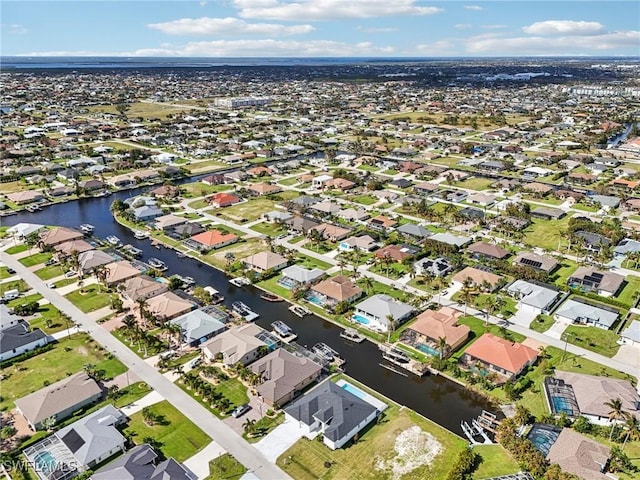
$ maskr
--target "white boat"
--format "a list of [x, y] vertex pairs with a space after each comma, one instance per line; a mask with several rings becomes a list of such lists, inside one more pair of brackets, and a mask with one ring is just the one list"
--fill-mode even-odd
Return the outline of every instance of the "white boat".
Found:
[[319, 342], [312, 347], [312, 351], [319, 357], [325, 360], [330, 362], [334, 360], [337, 355], [337, 353], [326, 344], [322, 342]]
[[350, 328], [347, 328], [341, 332], [339, 336], [344, 339], [355, 343], [360, 343], [365, 340], [365, 337], [359, 333], [354, 329]]
[[238, 315], [244, 318], [245, 320], [250, 321], [254, 320], [259, 317], [259, 314], [251, 310], [247, 305], [240, 301], [237, 301], [232, 304], [232, 310]]
[[210, 294], [211, 298], [211, 302], [212, 304], [216, 304], [220, 303], [224, 301], [224, 297], [220, 294], [220, 292], [211, 286], [207, 286], [203, 289]]
[[172, 276], [182, 281], [183, 285], [187, 287], [191, 286], [195, 284], [195, 280], [192, 277], [188, 276], [184, 276], [176, 274]]
[[142, 250], [135, 247], [129, 244], [128, 244], [123, 247], [124, 252], [129, 254], [135, 257], [139, 256], [142, 254]]
[[121, 245], [121, 240], [116, 236], [114, 235], [110, 235], [106, 237], [107, 242], [112, 245], [117, 246]]
[[148, 232], [137, 230], [136, 229], [133, 233], [134, 237], [137, 239], [144, 239], [148, 237], [149, 236]]
[[306, 307], [298, 305], [291, 305], [289, 308], [290, 311], [301, 318], [311, 313]]
[[228, 282], [235, 286], [240, 287], [251, 284], [250, 280], [245, 277], [238, 277], [228, 280]]
[[95, 228], [95, 226], [90, 224], [83, 224], [81, 225], [80, 226], [80, 230], [84, 232], [85, 233], [92, 233]]
[[167, 268], [166, 264], [162, 261], [156, 258], [153, 257], [149, 259], [147, 263], [152, 267], [155, 269], [162, 271], [166, 270]]
[[283, 338], [288, 337], [294, 335], [294, 332], [288, 325], [281, 321], [276, 321], [271, 324], [271, 326], [276, 334]]

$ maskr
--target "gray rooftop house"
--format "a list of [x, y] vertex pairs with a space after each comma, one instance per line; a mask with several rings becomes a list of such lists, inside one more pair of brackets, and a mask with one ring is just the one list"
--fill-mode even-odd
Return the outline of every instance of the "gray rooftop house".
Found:
[[433, 234], [429, 230], [424, 227], [420, 225], [414, 224], [408, 223], [410, 224], [405, 224], [396, 229], [397, 231], [403, 234], [413, 238], [419, 241], [429, 237]]
[[394, 299], [386, 294], [376, 294], [355, 305], [355, 312], [353, 316], [354, 321], [372, 329], [386, 332], [389, 326], [390, 319], [387, 317], [392, 316], [394, 325], [399, 325], [408, 319], [413, 312], [413, 308], [409, 305]]
[[460, 236], [449, 233], [436, 233], [429, 238], [432, 240], [447, 244], [453, 246], [462, 247], [466, 245], [472, 241], [472, 238], [464, 236]]
[[[342, 447], [359, 432], [373, 421], [387, 406], [364, 392], [362, 396], [356, 396], [352, 391], [358, 389], [347, 382], [343, 384], [349, 387], [342, 386], [327, 380], [297, 400], [285, 409], [286, 416], [307, 427], [307, 435], [317, 432], [323, 435], [323, 441], [332, 450]], [[369, 396], [373, 401], [367, 401]]]
[[133, 210], [133, 214], [137, 221], [145, 221], [152, 220], [163, 215], [164, 213], [161, 208], [154, 205], [151, 206], [147, 205], [143, 205], [138, 207]]
[[633, 320], [621, 333], [620, 342], [629, 345], [633, 345], [640, 348], [640, 320]]
[[183, 465], [177, 462], [172, 458], [158, 462], [158, 456], [149, 444], [143, 444], [134, 447], [125, 454], [96, 471], [90, 478], [94, 480], [196, 480], [197, 476]]
[[79, 265], [83, 273], [87, 273], [93, 268], [101, 266], [114, 262], [115, 258], [107, 253], [101, 250], [91, 250], [84, 252], [80, 253], [78, 257]]
[[444, 276], [451, 272], [454, 267], [449, 261], [449, 260], [443, 257], [439, 257], [435, 259], [426, 258], [419, 260], [414, 263], [414, 268], [417, 275], [430, 275], [436, 277]]
[[527, 252], [521, 252], [513, 261], [514, 264], [531, 268], [549, 273], [553, 272], [558, 266], [558, 262], [554, 258]]
[[561, 218], [565, 216], [566, 212], [560, 209], [549, 207], [538, 207], [531, 211], [531, 216], [536, 218], [540, 218], [546, 220], [556, 220]]
[[620, 203], [620, 197], [601, 195], [593, 195], [589, 197], [591, 201], [599, 204], [603, 207], [612, 209], [618, 207]]
[[51, 338], [38, 328], [32, 330], [27, 322], [21, 319], [14, 323], [8, 325], [0, 331], [0, 361], [7, 360], [47, 344]]
[[183, 341], [191, 346], [196, 346], [210, 338], [222, 332], [226, 329], [226, 324], [199, 309], [186, 313], [170, 321], [171, 324], [179, 325], [181, 329], [181, 336]]
[[619, 314], [616, 310], [598, 306], [594, 306], [574, 299], [569, 299], [560, 306], [554, 313], [557, 320], [567, 320], [573, 323], [578, 323], [592, 325], [607, 330], [617, 321]]
[[583, 239], [585, 249], [594, 252], [599, 252], [602, 247], [608, 247], [611, 243], [609, 239], [603, 235], [596, 233], [584, 231], [576, 231], [575, 235]]
[[125, 423], [126, 417], [121, 411], [111, 405], [107, 405], [87, 416], [59, 430], [52, 435], [33, 445], [26, 448], [23, 452], [28, 461], [41, 480], [66, 480], [74, 477], [86, 470], [92, 468], [116, 454], [125, 450], [125, 444], [126, 440], [116, 427]]
[[519, 300], [519, 307], [525, 311], [531, 312], [536, 314], [547, 313], [551, 311], [556, 302], [561, 295], [561, 293], [550, 285], [543, 285], [523, 280], [516, 280], [506, 287], [508, 294]]
[[625, 282], [625, 277], [621, 275], [608, 271], [600, 270], [590, 266], [580, 266], [575, 272], [571, 274], [567, 280], [567, 284], [573, 288], [578, 288], [584, 291], [594, 291], [599, 295], [607, 297], [615, 295], [622, 287]]
[[618, 256], [622, 256], [634, 253], [640, 252], [640, 241], [634, 240], [635, 239], [624, 238], [613, 250], [614, 254]]
[[280, 222], [284, 222], [292, 218], [292, 214], [288, 212], [284, 211], [275, 210], [273, 211], [269, 211], [262, 216], [268, 221], [274, 223]]
[[320, 279], [326, 272], [316, 268], [310, 269], [297, 265], [292, 265], [282, 270], [282, 278], [278, 280], [278, 283], [283, 286], [290, 289], [294, 288], [300, 285], [306, 285], [311, 284]]

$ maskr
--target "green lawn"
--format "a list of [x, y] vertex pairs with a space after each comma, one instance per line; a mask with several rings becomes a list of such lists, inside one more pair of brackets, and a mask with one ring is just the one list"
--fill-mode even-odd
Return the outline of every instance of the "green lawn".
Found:
[[616, 342], [619, 337], [615, 332], [592, 326], [586, 326], [570, 325], [565, 329], [564, 334], [570, 343], [575, 345], [600, 354], [608, 357], [612, 357], [617, 353], [620, 346]]
[[210, 205], [209, 201], [205, 199], [199, 199], [188, 203], [188, 206], [195, 209], [201, 210], [209, 207]]
[[302, 266], [306, 268], [317, 268], [321, 270], [329, 270], [332, 266], [331, 264], [307, 255], [301, 253], [297, 253], [294, 260], [295, 264]]
[[5, 292], [16, 289], [20, 292], [24, 292], [29, 290], [29, 286], [24, 280], [18, 279], [20, 280], [14, 280], [6, 282], [0, 284], [0, 295], [4, 295]]
[[532, 220], [532, 224], [523, 231], [525, 235], [525, 243], [545, 249], [557, 250], [559, 246], [567, 248], [568, 242], [566, 233], [570, 217], [572, 216], [568, 215], [559, 220], [543, 220], [535, 218]]
[[204, 432], [167, 401], [162, 401], [149, 407], [154, 413], [161, 417], [161, 421], [154, 425], [148, 426], [144, 423], [141, 412], [133, 414], [124, 433], [130, 435], [136, 444], [145, 443], [145, 438], [150, 437], [159, 444], [159, 449], [166, 458], [172, 457], [179, 462], [183, 462], [209, 444], [212, 440]]
[[278, 181], [277, 183], [284, 186], [291, 186], [296, 184], [300, 182], [299, 181], [298, 178], [292, 177], [294, 178], [288, 178]]
[[635, 301], [633, 297], [636, 292], [640, 291], [640, 277], [632, 275], [628, 275], [625, 279], [627, 283], [621, 292], [616, 298], [621, 302], [631, 307]]
[[494, 179], [490, 179], [479, 177], [473, 177], [463, 181], [455, 183], [457, 187], [480, 191], [484, 190], [490, 187], [495, 181]]
[[25, 244], [20, 244], [22, 245], [16, 245], [5, 250], [6, 253], [11, 255], [21, 253], [28, 250], [29, 246]]
[[515, 473], [520, 471], [519, 465], [501, 445], [497, 444], [493, 445], [477, 445], [472, 450], [480, 456], [478, 468], [473, 472], [472, 479], [479, 480]]
[[272, 223], [264, 221], [266, 222], [259, 223], [255, 225], [250, 227], [251, 229], [260, 233], [266, 235], [273, 237], [286, 233], [287, 229], [276, 223]]
[[372, 195], [365, 194], [361, 195], [357, 195], [351, 196], [350, 195], [349, 200], [359, 203], [363, 205], [371, 205], [377, 202], [378, 202], [379, 199]]
[[369, 270], [372, 272], [377, 273], [386, 277], [393, 279], [398, 279], [410, 272], [410, 266], [402, 263], [395, 262], [387, 264], [381, 263], [372, 265]]
[[467, 316], [459, 318], [458, 323], [466, 325], [471, 329], [470, 340], [453, 356], [459, 358], [462, 352], [483, 334], [486, 333], [491, 333], [497, 336], [508, 339], [514, 342], [521, 342], [525, 340], [525, 336], [505, 329], [505, 328], [492, 324], [485, 326], [484, 320], [473, 316]]
[[283, 298], [290, 300], [291, 298], [291, 291], [277, 283], [282, 276], [278, 275], [262, 281], [257, 284], [257, 285]]
[[[231, 185], [224, 184], [218, 185], [207, 185], [201, 182], [191, 182], [191, 183], [182, 184], [181, 188], [184, 192], [184, 197], [200, 197], [218, 192], [225, 191], [232, 189]], [[194, 167], [196, 167], [200, 164], [193, 164]]]
[[[266, 213], [275, 209], [277, 202], [284, 200], [290, 200], [300, 195], [295, 191], [284, 191], [275, 195], [273, 200], [267, 197], [260, 197], [238, 204], [215, 211], [221, 216], [236, 222], [253, 221], [261, 217]], [[275, 200], [279, 198], [282, 200]]]
[[80, 372], [87, 363], [94, 364], [98, 370], [103, 370], [106, 378], [112, 378], [126, 371], [125, 366], [118, 360], [106, 351], [87, 335], [83, 334], [76, 334], [68, 338], [64, 338], [54, 344], [53, 349], [1, 370], [0, 373], [5, 376], [2, 382], [2, 401], [0, 401], [0, 411], [13, 407], [13, 401], [44, 387], [46, 382], [53, 383], [75, 373]]
[[[44, 267], [34, 272], [36, 276], [37, 276], [41, 279], [46, 281], [59, 276], [64, 275], [65, 271], [62, 266], [58, 265], [54, 265], [50, 266]], [[73, 277], [76, 279], [77, 281], [77, 277]]]
[[29, 295], [28, 295], [24, 297], [19, 297], [7, 303], [8, 307], [15, 307], [19, 305], [27, 304], [41, 300], [43, 298], [41, 294], [37, 293]]
[[529, 328], [532, 330], [542, 333], [548, 330], [554, 323], [553, 317], [548, 315], [540, 314], [530, 323]]
[[[460, 452], [466, 445], [466, 441], [406, 408], [400, 409], [398, 405], [384, 399], [390, 405], [379, 424], [374, 424], [360, 433], [358, 441], [336, 450], [331, 450], [321, 442], [303, 437], [277, 459], [277, 463], [284, 471], [297, 480], [326, 479], [369, 479], [382, 480], [394, 478], [392, 471], [393, 466], [399, 467], [405, 459], [394, 450], [396, 440], [400, 434], [415, 426], [431, 436], [440, 444], [441, 452], [435, 457], [430, 465], [422, 465], [402, 475], [402, 480], [439, 480], [446, 478], [447, 474]], [[348, 380], [376, 397], [372, 391], [350, 379]], [[326, 462], [330, 462], [330, 467], [325, 466]]]
[[265, 416], [258, 420], [255, 425], [256, 429], [261, 430], [262, 434], [258, 436], [248, 437], [244, 432], [243, 437], [250, 443], [254, 443], [260, 440], [266, 435], [272, 431], [278, 426], [284, 422], [285, 418], [283, 412], [279, 412], [278, 414], [272, 417]]
[[237, 378], [230, 378], [222, 382], [216, 386], [217, 391], [225, 397], [231, 402], [232, 406], [231, 408], [242, 405], [249, 402], [249, 399], [247, 395], [247, 389]]
[[560, 266], [554, 273], [551, 277], [556, 285], [561, 287], [567, 285], [567, 280], [571, 274], [573, 274], [578, 267], [577, 263], [571, 260], [563, 259], [560, 264]]
[[231, 455], [227, 453], [209, 462], [209, 467], [210, 475], [204, 480], [238, 480], [243, 476], [247, 469]]
[[105, 292], [105, 288], [94, 284], [92, 284], [74, 291], [64, 296], [83, 312], [86, 313], [91, 312], [110, 305], [111, 303], [111, 295]]
[[51, 253], [43, 252], [41, 253], [37, 253], [33, 255], [20, 259], [19, 262], [23, 264], [24, 266], [28, 267], [46, 262], [47, 260], [51, 259], [52, 255]]

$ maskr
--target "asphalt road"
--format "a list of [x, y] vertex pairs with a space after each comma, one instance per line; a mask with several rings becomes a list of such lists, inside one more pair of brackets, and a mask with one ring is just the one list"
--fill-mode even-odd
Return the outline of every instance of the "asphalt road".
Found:
[[44, 282], [9, 254], [0, 251], [0, 258], [4, 264], [14, 269], [19, 276], [53, 305], [68, 316], [83, 330], [88, 332], [98, 343], [111, 352], [142, 380], [154, 389], [192, 421], [224, 449], [231, 454], [259, 479], [270, 480], [279, 480], [291, 478], [277, 466], [269, 461], [255, 448], [186, 393], [167, 379], [154, 368], [145, 362], [123, 344], [54, 290], [47, 288]]

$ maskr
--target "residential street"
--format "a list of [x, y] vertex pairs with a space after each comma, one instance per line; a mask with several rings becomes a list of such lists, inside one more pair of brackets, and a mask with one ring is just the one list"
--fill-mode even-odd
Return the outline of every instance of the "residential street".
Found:
[[156, 370], [141, 359], [109, 333], [54, 290], [47, 288], [44, 282], [9, 254], [0, 251], [0, 258], [4, 264], [14, 269], [17, 274], [61, 311], [66, 314], [83, 330], [87, 331], [99, 343], [114, 354], [134, 373], [197, 425], [226, 451], [230, 453], [258, 478], [266, 480], [280, 480], [291, 478], [278, 467], [267, 460], [261, 452], [243, 439], [230, 428]]

